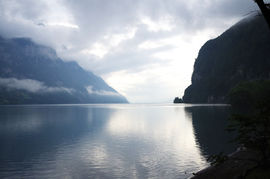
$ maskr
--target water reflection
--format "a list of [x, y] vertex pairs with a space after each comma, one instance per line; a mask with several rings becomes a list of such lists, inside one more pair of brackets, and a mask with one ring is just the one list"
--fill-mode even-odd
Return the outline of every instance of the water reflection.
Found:
[[174, 105], [75, 105], [59, 106], [0, 106], [0, 141], [1, 145], [0, 152], [0, 178], [6, 177], [33, 178], [135, 178], [187, 178], [195, 171], [208, 165], [204, 156], [212, 152], [214, 147], [213, 143], [224, 139], [222, 135], [216, 135], [208, 136], [215, 125], [222, 127], [223, 121], [216, 122], [215, 118], [220, 118], [225, 115], [220, 111], [205, 110], [197, 108]]
[[216, 154], [223, 152], [227, 154], [233, 152], [236, 147], [233, 143], [229, 142], [234, 138], [234, 134], [225, 131], [228, 125], [228, 119], [230, 115], [230, 106], [218, 106], [220, 107], [212, 106], [194, 106], [192, 107], [185, 107], [185, 111], [190, 115], [192, 119], [192, 123], [195, 133], [197, 141], [199, 145], [204, 156], [208, 157], [209, 155]]
[[122, 141], [125, 141], [126, 145], [119, 145], [123, 148], [118, 149], [114, 154], [118, 153], [122, 156], [124, 154], [126, 159], [128, 159], [122, 168], [126, 168], [128, 166], [131, 168], [136, 168], [135, 172], [136, 176], [144, 171], [147, 177], [174, 178], [175, 174], [184, 175], [185, 172], [190, 174], [190, 173], [194, 168], [203, 166], [205, 162], [201, 156], [195, 142], [192, 125], [192, 122], [185, 114], [184, 108], [180, 107], [172, 107], [168, 108], [160, 107], [154, 108], [138, 108], [119, 110], [111, 116], [110, 120], [107, 124], [107, 131], [109, 132], [109, 136], [116, 136], [113, 142], [122, 144]]

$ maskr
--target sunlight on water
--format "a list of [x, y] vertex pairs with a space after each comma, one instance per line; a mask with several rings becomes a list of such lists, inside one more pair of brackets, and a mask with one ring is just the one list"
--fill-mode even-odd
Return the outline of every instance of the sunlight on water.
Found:
[[[213, 107], [208, 110], [204, 108], [195, 110], [196, 106], [174, 105], [47, 105], [38, 106], [0, 106], [0, 140], [1, 144], [0, 155], [0, 177], [31, 178], [89, 178], [188, 178], [196, 171], [209, 165], [205, 159], [211, 148], [199, 134], [204, 128], [197, 127], [196, 114], [202, 111], [206, 119], [202, 122], [206, 123], [209, 118], [217, 108], [227, 108], [225, 107]], [[223, 112], [215, 112], [215, 115]], [[212, 126], [205, 130], [211, 130]], [[217, 138], [210, 140], [221, 140]]]

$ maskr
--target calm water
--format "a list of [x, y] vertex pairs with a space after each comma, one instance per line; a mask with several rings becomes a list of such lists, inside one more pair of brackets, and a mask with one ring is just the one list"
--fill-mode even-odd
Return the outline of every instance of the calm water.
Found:
[[0, 106], [0, 178], [127, 178], [189, 178], [192, 173], [209, 165], [206, 160], [207, 156], [221, 151], [232, 152], [234, 147], [227, 143], [230, 137], [224, 130], [229, 112], [229, 107], [223, 106], [159, 105], [124, 105], [64, 105], [32, 106]]

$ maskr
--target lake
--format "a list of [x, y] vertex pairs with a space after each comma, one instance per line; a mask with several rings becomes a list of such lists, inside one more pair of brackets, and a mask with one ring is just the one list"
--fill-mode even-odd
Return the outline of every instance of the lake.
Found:
[[148, 104], [103, 104], [98, 105], [36, 105], [14, 106], [0, 106], [0, 178], [103, 178], [169, 178], [188, 178], [195, 172], [209, 165], [206, 159], [209, 155], [221, 152], [229, 153], [235, 150], [235, 146], [227, 142], [233, 137], [224, 130], [227, 124], [230, 108], [222, 105], [189, 105], [181, 104], [177, 105], [171, 104], [158, 105]]

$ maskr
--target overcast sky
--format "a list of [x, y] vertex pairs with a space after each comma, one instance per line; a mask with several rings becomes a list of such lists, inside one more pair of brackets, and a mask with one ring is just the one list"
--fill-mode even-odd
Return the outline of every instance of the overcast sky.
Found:
[[73, 60], [78, 62], [83, 68], [91, 71], [100, 76], [111, 86], [126, 97], [132, 103], [148, 103], [171, 102], [175, 96], [182, 96], [186, 87], [191, 83], [191, 77], [194, 62], [202, 45], [208, 40], [216, 37], [232, 25], [257, 9], [256, 4], [251, 0], [37, 0], [0, 0], [0, 35], [6, 37], [30, 37], [36, 42], [53, 47], [64, 60]]

